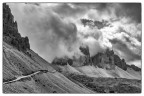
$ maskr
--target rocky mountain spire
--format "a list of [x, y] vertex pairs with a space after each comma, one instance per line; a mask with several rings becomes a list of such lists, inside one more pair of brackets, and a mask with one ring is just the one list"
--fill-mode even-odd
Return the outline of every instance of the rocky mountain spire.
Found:
[[6, 3], [3, 3], [3, 41], [7, 42], [7, 43], [12, 45], [18, 49], [18, 50], [25, 51], [28, 49], [30, 49], [30, 46], [28, 37], [21, 37], [20, 33], [18, 32], [18, 28], [17, 23], [18, 22], [14, 21], [14, 16], [13, 16], [9, 7]]
[[80, 48], [79, 48], [82, 53], [84, 54], [86, 59], [85, 60], [85, 64], [83, 65], [90, 65], [88, 64], [92, 65], [92, 61], [90, 56], [89, 47], [87, 45], [86, 47], [80, 46]]

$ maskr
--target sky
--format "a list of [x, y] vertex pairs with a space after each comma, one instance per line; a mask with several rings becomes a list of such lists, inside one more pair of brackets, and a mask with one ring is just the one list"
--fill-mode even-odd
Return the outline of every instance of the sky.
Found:
[[[141, 3], [8, 3], [12, 12], [14, 16], [14, 20], [17, 21], [19, 33], [23, 36], [28, 36], [30, 42], [30, 46], [32, 50], [33, 50], [49, 62], [53, 62], [51, 61], [56, 57], [60, 57], [67, 56], [71, 57], [77, 54], [82, 55], [79, 49], [80, 45], [85, 45], [89, 46], [91, 56], [103, 51], [108, 48], [114, 50], [115, 54], [119, 55], [122, 59], [123, 57], [128, 64], [133, 64], [141, 68], [141, 36], [142, 32], [141, 13]], [[86, 19], [99, 22], [107, 21], [109, 25], [100, 25], [103, 27], [99, 27], [97, 24], [95, 27], [85, 26], [82, 24], [81, 19]]]

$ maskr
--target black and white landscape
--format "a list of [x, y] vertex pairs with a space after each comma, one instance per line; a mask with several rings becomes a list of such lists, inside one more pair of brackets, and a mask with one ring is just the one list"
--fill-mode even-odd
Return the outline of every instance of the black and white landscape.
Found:
[[89, 94], [102, 93], [141, 93], [141, 36], [142, 32], [141, 13], [141, 3], [3, 3], [3, 93], [85, 93]]

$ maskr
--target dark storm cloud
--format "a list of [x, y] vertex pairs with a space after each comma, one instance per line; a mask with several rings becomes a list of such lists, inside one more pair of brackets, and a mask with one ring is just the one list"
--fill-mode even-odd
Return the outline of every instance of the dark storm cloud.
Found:
[[131, 17], [130, 18], [138, 23], [141, 23], [141, 3], [123, 3], [119, 4], [121, 6], [117, 8], [116, 9], [116, 15], [119, 17], [123, 17], [123, 16], [127, 17]]
[[112, 3], [73, 3], [74, 5], [84, 7], [90, 9], [91, 9], [94, 8], [92, 9], [104, 10]]
[[111, 10], [109, 8], [114, 5], [110, 3], [99, 3], [97, 4], [95, 9], [99, 11], [101, 13], [106, 12], [107, 10], [108, 14], [111, 14]]
[[83, 3], [78, 3], [78, 4], [76, 3], [75, 5], [90, 9], [94, 9], [98, 11], [100, 13], [98, 14], [103, 14], [108, 13], [109, 15], [113, 14], [113, 10], [115, 10], [114, 13], [117, 17], [117, 19], [120, 19], [124, 17], [129, 18], [132, 20], [130, 21], [135, 21], [137, 23], [141, 23], [141, 3], [87, 3], [89, 4], [85, 3], [87, 4]]
[[139, 35], [135, 38], [140, 42], [141, 42], [142, 38], [142, 37], [143, 36]]
[[132, 50], [130, 50], [128, 46], [123, 42], [117, 39], [112, 39], [114, 40], [109, 40], [113, 45], [114, 48], [122, 52], [125, 56], [124, 56], [127, 62], [128, 61], [141, 60], [141, 55], [139, 54], [134, 53]]
[[114, 4], [115, 3], [111, 4], [113, 3], [105, 3], [107, 4], [103, 3], [105, 4], [99, 4], [97, 8], [96, 9], [103, 12], [104, 11], [106, 10], [109, 14], [111, 14], [111, 10], [109, 9], [110, 7], [114, 9], [115, 11], [115, 13], [118, 18], [121, 17], [127, 17], [132, 19], [130, 20], [137, 22], [137, 23], [141, 23], [141, 3], [120, 3], [116, 4], [118, 3]]
[[100, 14], [102, 14], [106, 12], [109, 14], [111, 14], [111, 10], [110, 7], [114, 5], [110, 3], [74, 3], [74, 5], [79, 6], [86, 9], [90, 10], [91, 9], [97, 10], [99, 13]]

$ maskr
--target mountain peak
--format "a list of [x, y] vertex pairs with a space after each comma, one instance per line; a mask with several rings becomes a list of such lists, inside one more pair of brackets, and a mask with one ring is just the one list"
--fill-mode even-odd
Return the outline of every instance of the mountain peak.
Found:
[[114, 55], [113, 57], [114, 53], [113, 50], [111, 50], [107, 49], [104, 53], [99, 53], [92, 57], [92, 59], [93, 65], [98, 66], [100, 68], [111, 69], [115, 69], [114, 59]]

